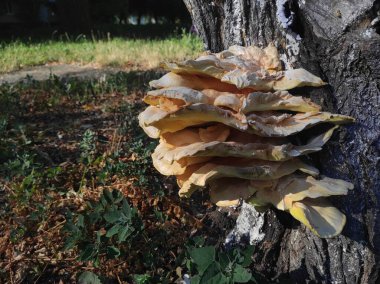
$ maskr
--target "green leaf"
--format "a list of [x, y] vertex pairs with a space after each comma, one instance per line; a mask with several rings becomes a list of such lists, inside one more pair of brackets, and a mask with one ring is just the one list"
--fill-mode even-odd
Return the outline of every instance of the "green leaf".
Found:
[[113, 226], [108, 230], [107, 229], [106, 237], [110, 238], [114, 235], [118, 233], [122, 228], [122, 226], [118, 224], [117, 224]]
[[83, 228], [85, 227], [84, 220], [84, 216], [80, 214], [78, 216], [77, 222], [77, 226]]
[[190, 279], [190, 283], [193, 284], [200, 284], [200, 275], [194, 275], [196, 276], [192, 276]]
[[113, 192], [114, 200], [114, 204], [117, 204], [124, 199], [124, 197], [123, 193], [118, 190], [115, 189]]
[[231, 256], [232, 262], [237, 263], [242, 263], [245, 259], [243, 254], [242, 256], [241, 249], [239, 248], [235, 248], [232, 250], [232, 254]]
[[101, 244], [102, 234], [103, 233], [99, 230], [100, 231], [96, 231], [96, 236], [95, 243], [99, 245]]
[[123, 213], [127, 216], [128, 219], [130, 219], [132, 211], [131, 212], [131, 208], [129, 204], [126, 199], [123, 200], [122, 209]]
[[229, 283], [229, 279], [222, 273], [219, 263], [215, 262], [212, 262], [207, 268], [202, 275], [199, 283], [202, 284], [227, 284]]
[[190, 272], [192, 270], [191, 267], [192, 269], [192, 264], [191, 260], [187, 259], [185, 262], [186, 269], [187, 268]]
[[226, 270], [226, 269], [231, 262], [230, 263], [230, 259], [226, 253], [222, 252], [221, 251], [218, 255], [218, 258], [221, 268], [223, 271]]
[[88, 220], [90, 224], [94, 224], [97, 223], [97, 222], [100, 218], [100, 214], [97, 212], [90, 212], [92, 213], [88, 214]]
[[190, 256], [193, 261], [197, 266], [198, 272], [203, 273], [212, 262], [215, 261], [215, 248], [212, 246], [206, 246], [208, 247], [195, 248], [191, 249], [190, 254]]
[[104, 214], [104, 219], [109, 223], [115, 223], [120, 220], [122, 219], [123, 215], [120, 211], [111, 211]]
[[76, 244], [78, 240], [79, 239], [74, 236], [71, 236], [67, 238], [64, 245], [64, 250], [69, 250], [75, 247]]
[[66, 223], [65, 226], [64, 231], [69, 233], [69, 235], [65, 241], [65, 243], [64, 250], [68, 250], [74, 248], [77, 243], [82, 239], [82, 231], [81, 231], [74, 225], [70, 222], [68, 223]]
[[99, 267], [100, 263], [99, 255], [96, 255], [96, 256], [93, 261], [94, 268], [95, 266], [96, 268]]
[[135, 230], [133, 227], [130, 227], [126, 225], [127, 226], [122, 227], [119, 231], [118, 236], [118, 242], [120, 243], [125, 241]]
[[89, 209], [94, 209], [92, 208], [96, 207], [97, 203], [96, 203], [93, 201], [90, 201], [86, 202], [86, 204]]
[[108, 190], [105, 189], [103, 192], [103, 194], [105, 198], [105, 199], [109, 204], [113, 204], [114, 202], [113, 194]]
[[100, 280], [97, 275], [92, 272], [88, 271], [86, 271], [82, 273], [81, 274], [78, 278], [78, 284], [102, 284]]
[[79, 259], [81, 261], [88, 261], [93, 260], [93, 257], [97, 254], [97, 250], [95, 246], [92, 244], [88, 244], [85, 248], [80, 254]]
[[165, 222], [167, 219], [167, 215], [166, 215], [162, 212], [155, 209], [154, 210], [155, 217], [158, 218], [156, 219], [162, 223], [166, 223]]
[[252, 261], [252, 257], [254, 250], [254, 246], [252, 245], [248, 246], [247, 246], [243, 252], [242, 250], [242, 254], [244, 257], [244, 261], [240, 263], [243, 267], [246, 267], [250, 265]]
[[80, 231], [77, 226], [73, 223], [72, 222], [70, 219], [64, 226], [63, 230], [66, 232], [70, 233], [71, 234], [75, 233]]
[[116, 258], [120, 256], [120, 251], [117, 247], [113, 246], [108, 246], [107, 249], [107, 256], [111, 258]]
[[205, 238], [202, 236], [197, 236], [193, 238], [192, 239], [193, 244], [194, 242], [194, 246], [198, 247], [203, 246], [205, 242]]
[[104, 194], [100, 197], [100, 201], [99, 199], [101, 205], [103, 206], [101, 207], [106, 207], [108, 203], [106, 199]]
[[134, 274], [133, 277], [134, 282], [137, 284], [146, 284], [150, 283], [151, 278], [150, 275], [146, 274]]
[[252, 274], [247, 269], [240, 265], [236, 265], [234, 270], [233, 273], [233, 282], [236, 283], [247, 283], [252, 278]]

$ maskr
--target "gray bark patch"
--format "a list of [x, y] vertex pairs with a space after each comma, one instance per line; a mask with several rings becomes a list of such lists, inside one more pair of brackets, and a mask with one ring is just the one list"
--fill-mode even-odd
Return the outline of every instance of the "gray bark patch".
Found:
[[244, 240], [248, 240], [250, 245], [256, 244], [260, 242], [264, 239], [263, 227], [264, 223], [264, 214], [259, 212], [252, 206], [244, 202], [243, 203], [239, 216], [236, 221], [235, 227], [228, 235], [224, 243], [228, 246], [234, 243], [239, 243]]

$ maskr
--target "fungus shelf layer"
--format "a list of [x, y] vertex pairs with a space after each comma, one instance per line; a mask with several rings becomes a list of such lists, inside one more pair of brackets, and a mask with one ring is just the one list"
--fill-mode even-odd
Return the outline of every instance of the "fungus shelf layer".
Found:
[[[196, 59], [177, 63], [166, 63], [161, 65], [171, 72], [149, 84], [156, 90], [149, 91], [143, 100], [150, 106], [138, 116], [140, 125], [151, 138], [160, 138], [160, 142], [152, 155], [153, 163], [157, 170], [164, 175], [175, 175], [180, 189], [178, 194], [182, 197], [188, 197], [196, 190], [209, 189], [211, 201], [218, 206], [236, 206], [243, 200], [261, 209], [271, 206], [289, 213], [317, 235], [324, 238], [336, 236], [342, 231], [346, 220], [345, 215], [332, 205], [326, 198], [335, 195], [345, 195], [354, 185], [345, 181], [319, 176], [319, 170], [302, 161], [302, 156], [321, 150], [340, 124], [352, 123], [354, 119], [348, 116], [323, 112], [321, 107], [307, 98], [290, 94], [288, 90], [296, 87], [309, 86], [318, 87], [326, 85], [320, 78], [303, 69], [282, 70], [277, 50], [272, 44], [263, 49], [253, 46], [248, 47], [232, 46], [227, 50], [216, 54], [208, 53]], [[331, 128], [325, 132], [315, 136], [303, 145], [292, 144], [288, 136], [302, 136], [304, 130], [323, 123], [332, 124]]]

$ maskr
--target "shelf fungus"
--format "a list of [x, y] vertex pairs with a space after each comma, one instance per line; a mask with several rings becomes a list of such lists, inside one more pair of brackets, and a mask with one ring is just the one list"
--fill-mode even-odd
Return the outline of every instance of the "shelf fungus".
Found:
[[[167, 63], [162, 66], [171, 72], [161, 78], [149, 83], [155, 90], [149, 91], [143, 100], [149, 105], [139, 116], [140, 125], [150, 137], [161, 139], [152, 156], [153, 164], [162, 175], [175, 175], [180, 189], [178, 194], [182, 197], [188, 197], [197, 190], [209, 189], [211, 201], [218, 206], [236, 206], [243, 200], [262, 210], [271, 206], [289, 213], [317, 235], [323, 238], [339, 235], [345, 225], [346, 217], [325, 198], [329, 196], [345, 195], [354, 185], [344, 181], [320, 176], [318, 169], [306, 163], [303, 156], [321, 150], [339, 124], [353, 123], [354, 119], [348, 116], [323, 112], [320, 106], [307, 98], [290, 94], [288, 90], [298, 87], [307, 86], [319, 87], [325, 84], [321, 79], [303, 69], [283, 70], [277, 51], [273, 44], [265, 48], [232, 46], [228, 50], [214, 54], [210, 53], [193, 60], [189, 60], [179, 63]], [[304, 143], [294, 143], [294, 141], [306, 141], [301, 137], [304, 130], [323, 123], [333, 125], [326, 132], [319, 133]]]

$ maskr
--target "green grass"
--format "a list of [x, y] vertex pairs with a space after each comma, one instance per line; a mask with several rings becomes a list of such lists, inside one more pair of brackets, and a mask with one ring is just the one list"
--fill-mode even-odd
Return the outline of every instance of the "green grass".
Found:
[[92, 65], [100, 67], [104, 67], [108, 66], [121, 68], [134, 69], [149, 69], [158, 67], [159, 63], [163, 61], [176, 61], [197, 56], [202, 51], [203, 46], [199, 38], [188, 34], [182, 34], [182, 36], [163, 39], [131, 39], [115, 38], [107, 40], [91, 40], [83, 37], [75, 41], [62, 41], [28, 42], [16, 41], [4, 43], [0, 43], [0, 73], [9, 72], [32, 66], [56, 63], [64, 63], [69, 64], [74, 63], [82, 65]]

